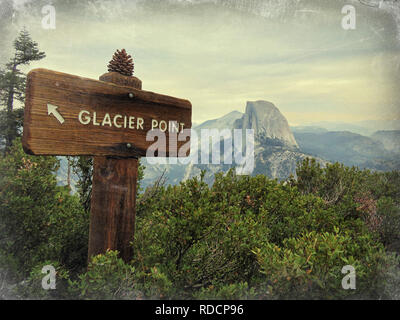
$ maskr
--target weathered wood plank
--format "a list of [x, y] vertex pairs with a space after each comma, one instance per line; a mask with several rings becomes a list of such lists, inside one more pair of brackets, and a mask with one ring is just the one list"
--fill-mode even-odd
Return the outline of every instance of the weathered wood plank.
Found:
[[[167, 142], [165, 150], [160, 149], [168, 156], [170, 151], [174, 154], [186, 141], [177, 141], [177, 131], [191, 127], [191, 105], [189, 101], [121, 85], [76, 76], [44, 69], [34, 69], [28, 75], [27, 83], [23, 143], [24, 150], [28, 153], [39, 155], [88, 155], [130, 157], [144, 156], [148, 147], [155, 142], [146, 140], [146, 133], [153, 128], [154, 120], [162, 129], [166, 129]], [[56, 111], [49, 114], [49, 104], [57, 107]], [[56, 112], [60, 115], [64, 122], [57, 119]], [[169, 139], [173, 142], [170, 150]], [[170, 124], [171, 120], [175, 125]], [[176, 144], [177, 148], [172, 147]]]
[[136, 195], [137, 176], [138, 168], [138, 160], [134, 158], [124, 159], [116, 159], [98, 156], [94, 158], [93, 183], [92, 190], [89, 241], [88, 258], [98, 254], [104, 254], [108, 249], [120, 251], [120, 256], [124, 261], [129, 262], [132, 258], [132, 247], [129, 243], [134, 240]]

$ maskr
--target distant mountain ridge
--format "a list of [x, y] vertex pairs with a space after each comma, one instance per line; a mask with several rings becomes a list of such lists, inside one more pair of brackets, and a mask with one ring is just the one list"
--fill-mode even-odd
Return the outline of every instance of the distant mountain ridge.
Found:
[[378, 131], [385, 131], [400, 130], [400, 119], [394, 119], [392, 120], [370, 120], [358, 121], [351, 123], [346, 122], [328, 121], [310, 122], [306, 124], [299, 126], [293, 126], [290, 128], [294, 131], [297, 131], [302, 128], [304, 129], [313, 127], [316, 128], [320, 128], [329, 131], [349, 131], [353, 133], [357, 133], [365, 136], [369, 136]]
[[233, 111], [221, 117], [216, 119], [208, 120], [194, 127], [194, 129], [200, 130], [201, 129], [207, 129], [205, 128], [212, 129], [220, 129], [231, 128], [233, 123], [237, 120], [243, 117], [243, 113], [238, 111]]
[[[290, 127], [285, 117], [273, 103], [261, 100], [246, 102], [246, 112], [233, 111], [221, 117], [203, 122], [192, 129], [197, 132], [199, 139], [201, 129], [253, 129], [255, 134], [255, 165], [253, 174], [264, 174], [272, 178], [283, 180], [291, 175], [295, 175], [296, 166], [299, 162], [308, 157], [314, 157], [321, 165], [337, 161], [349, 166], [355, 166], [377, 170], [400, 170], [400, 161], [398, 157], [400, 150], [400, 130], [381, 130], [367, 136], [344, 130], [331, 131], [319, 125]], [[145, 187], [152, 184], [164, 173], [169, 184], [176, 184], [183, 180], [199, 175], [202, 169], [206, 170], [206, 181], [211, 183], [216, 172], [221, 171], [225, 172], [236, 165], [224, 164], [163, 164], [153, 165], [148, 163], [145, 157], [140, 160], [146, 166], [145, 175], [141, 185]], [[57, 176], [59, 184], [65, 184], [66, 178], [66, 162], [64, 158]], [[200, 143], [198, 147], [192, 148], [192, 152], [198, 152]], [[212, 141], [218, 146], [221, 141]], [[72, 182], [76, 179], [72, 173]], [[391, 124], [396, 126], [396, 120]]]
[[[253, 174], [264, 174], [272, 178], [276, 178], [282, 180], [288, 178], [291, 174], [295, 175], [295, 170], [298, 163], [304, 159], [311, 156], [300, 151], [299, 147], [286, 119], [279, 110], [273, 103], [261, 100], [247, 102], [245, 114], [237, 111], [232, 112], [220, 118], [207, 121], [195, 127], [198, 136], [200, 137], [200, 130], [205, 129], [244, 129], [253, 129], [255, 141], [254, 169]], [[199, 175], [202, 169], [206, 169], [205, 181], [212, 183], [214, 173], [221, 171], [225, 172], [236, 165], [222, 164], [193, 164], [185, 165], [171, 164], [152, 166], [146, 164], [146, 160], [143, 159], [144, 163], [147, 168], [145, 171], [145, 178], [143, 184], [146, 185], [153, 183], [156, 177], [161, 175], [165, 170], [168, 182], [173, 184], [185, 179]], [[315, 156], [316, 160], [323, 165], [327, 162]], [[191, 152], [196, 152], [196, 148], [192, 148]], [[212, 142], [219, 145], [221, 141]]]
[[321, 132], [317, 133], [313, 132], [295, 132], [294, 135], [299, 144], [301, 150], [306, 153], [321, 157], [332, 162], [340, 162], [346, 165], [351, 166], [367, 167], [367, 162], [371, 160], [384, 159], [391, 156], [391, 152], [385, 149], [382, 143], [376, 141], [369, 137], [347, 131], [329, 131], [327, 132]]
[[374, 140], [382, 143], [386, 149], [398, 154], [400, 153], [400, 130], [381, 130], [376, 132], [370, 137]]

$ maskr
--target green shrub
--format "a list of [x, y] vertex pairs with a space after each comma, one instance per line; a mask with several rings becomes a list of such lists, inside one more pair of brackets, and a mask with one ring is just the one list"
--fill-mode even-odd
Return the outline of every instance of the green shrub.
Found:
[[70, 283], [71, 287], [70, 291], [78, 297], [85, 299], [129, 299], [137, 297], [137, 293], [133, 290], [134, 286], [134, 276], [135, 268], [126, 264], [122, 259], [118, 258], [118, 251], [108, 251], [103, 255], [93, 256], [89, 264], [87, 272], [80, 275], [78, 280], [72, 281]]
[[362, 218], [371, 231], [377, 233], [384, 244], [393, 248], [396, 252], [400, 254], [400, 246], [399, 242], [400, 228], [400, 171], [386, 172], [372, 172], [368, 170], [361, 170], [355, 167], [350, 168], [338, 163], [330, 164], [323, 168], [313, 159], [305, 159], [296, 169], [297, 179], [292, 178], [289, 182], [291, 186], [297, 187], [302, 194], [313, 194], [320, 197], [337, 215], [342, 216], [348, 220], [352, 220]]
[[57, 186], [55, 172], [59, 165], [57, 158], [53, 157], [29, 156], [23, 152], [20, 139], [16, 139], [13, 146], [8, 154], [0, 159], [0, 232], [2, 240], [0, 244], [0, 250], [5, 253], [12, 253], [18, 267], [14, 272], [23, 276], [28, 275], [33, 268], [47, 260], [57, 261], [72, 269], [81, 271], [86, 262], [89, 215], [84, 212], [77, 196], [70, 195], [70, 190], [66, 187]]
[[[121, 260], [115, 250], [93, 257], [86, 270], [89, 216], [87, 209], [87, 198], [90, 187], [90, 163], [85, 162], [80, 166], [85, 169], [85, 188], [79, 195], [70, 195], [69, 188], [57, 186], [54, 174], [59, 162], [53, 157], [32, 157], [24, 154], [18, 140], [7, 156], [0, 158], [0, 233], [2, 240], [0, 247], [0, 267], [8, 266], [25, 281], [17, 287], [21, 296], [45, 299], [170, 299], [174, 298], [201, 299], [386, 298], [398, 297], [399, 278], [399, 261], [395, 254], [389, 255], [388, 251], [395, 251], [399, 238], [399, 199], [398, 174], [394, 173], [373, 173], [336, 164], [322, 168], [313, 160], [305, 160], [297, 169], [298, 178], [282, 183], [264, 176], [237, 176], [232, 170], [225, 174], [217, 173], [212, 187], [205, 183], [204, 174], [167, 188], [160, 182], [140, 195], [137, 205], [136, 230], [133, 246], [135, 255], [129, 264]], [[47, 264], [55, 265], [58, 273], [57, 290], [44, 291], [41, 287], [41, 268]], [[344, 290], [340, 284], [344, 276], [340, 271], [347, 264], [356, 268], [357, 290]]]
[[[202, 179], [195, 178], [167, 188], [160, 188], [159, 193], [145, 204], [152, 210], [143, 210], [138, 220], [135, 242], [135, 265], [139, 270], [148, 271], [156, 265], [176, 288], [177, 297], [202, 298], [235, 297], [247, 298], [256, 296], [260, 298], [343, 298], [356, 293], [342, 289], [340, 280], [345, 276], [340, 272], [343, 265], [352, 264], [356, 269], [358, 280], [357, 296], [378, 297], [383, 295], [383, 280], [389, 265], [394, 266], [396, 262], [388, 260], [384, 249], [368, 226], [357, 202], [351, 197], [360, 191], [350, 189], [334, 202], [328, 201], [320, 196], [303, 192], [299, 185], [279, 183], [264, 176], [237, 176], [231, 171], [225, 175], [216, 174], [214, 186], [209, 187]], [[342, 166], [334, 166], [346, 172]], [[246, 290], [239, 284], [247, 284]]]
[[[324, 299], [341, 298], [352, 295], [367, 297], [374, 297], [380, 281], [378, 269], [379, 259], [385, 255], [382, 245], [374, 243], [371, 236], [366, 235], [362, 238], [354, 239], [346, 232], [340, 232], [336, 227], [333, 233], [318, 233], [314, 231], [307, 233], [295, 238], [286, 238], [280, 247], [272, 243], [254, 251], [261, 266], [261, 271], [266, 277], [271, 293], [279, 298], [313, 298]], [[343, 290], [341, 282], [344, 276], [341, 272], [342, 267], [349, 264], [356, 269], [356, 290]]]
[[[34, 267], [27, 278], [16, 286], [16, 292], [19, 297], [26, 299], [37, 299], [41, 300], [56, 299], [65, 299], [72, 298], [68, 293], [68, 289], [69, 273], [59, 262], [55, 261], [43, 261], [43, 262]], [[53, 266], [56, 272], [55, 279], [55, 289], [49, 289], [45, 290], [42, 285], [43, 278], [48, 274], [42, 273], [42, 269], [46, 266]]]
[[109, 250], [104, 254], [94, 256], [89, 264], [87, 272], [80, 275], [78, 280], [70, 281], [70, 292], [76, 297], [83, 299], [150, 299], [155, 298], [159, 299], [169, 295], [172, 288], [171, 282], [155, 267], [150, 268], [149, 272], [137, 272], [134, 267], [126, 263], [118, 257], [118, 251]]
[[259, 298], [255, 288], [250, 288], [246, 282], [241, 282], [237, 283], [218, 286], [211, 285], [205, 288], [201, 288], [199, 291], [194, 294], [194, 298], [201, 300], [205, 299], [210, 300], [208, 299], [219, 300], [233, 300], [254, 299]]
[[379, 223], [378, 230], [380, 238], [383, 244], [384, 244], [394, 251], [400, 252], [400, 208], [396, 205], [394, 199], [387, 197], [381, 197], [377, 202], [377, 216], [379, 219]]

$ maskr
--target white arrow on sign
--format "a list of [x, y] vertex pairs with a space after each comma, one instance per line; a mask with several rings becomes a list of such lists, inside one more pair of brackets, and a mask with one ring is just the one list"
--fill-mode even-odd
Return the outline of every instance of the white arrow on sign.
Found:
[[49, 115], [53, 114], [53, 115], [62, 125], [65, 121], [64, 118], [62, 116], [57, 110], [58, 106], [53, 105], [49, 103], [47, 104], [48, 114]]

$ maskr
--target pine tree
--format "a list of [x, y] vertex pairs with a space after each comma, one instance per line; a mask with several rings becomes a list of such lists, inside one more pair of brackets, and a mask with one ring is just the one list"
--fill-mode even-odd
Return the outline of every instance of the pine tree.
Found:
[[32, 61], [37, 61], [42, 59], [45, 57], [45, 53], [40, 51], [36, 42], [31, 39], [28, 31], [24, 28], [19, 34], [14, 43], [14, 57], [5, 65], [5, 69], [0, 70], [0, 103], [5, 109], [0, 111], [0, 136], [5, 142], [5, 151], [7, 151], [11, 146], [14, 139], [20, 134], [18, 130], [22, 127], [23, 110], [19, 109], [15, 110], [14, 105], [15, 100], [23, 102], [25, 98], [24, 94], [26, 83], [26, 75], [21, 72], [19, 68], [21, 66], [28, 65]]
[[122, 51], [118, 50], [114, 53], [112, 60], [109, 62], [108, 67], [108, 71], [113, 72], [117, 72], [123, 75], [127, 76], [131, 76], [133, 75], [134, 65], [132, 57], [128, 55], [125, 49], [120, 50]]

